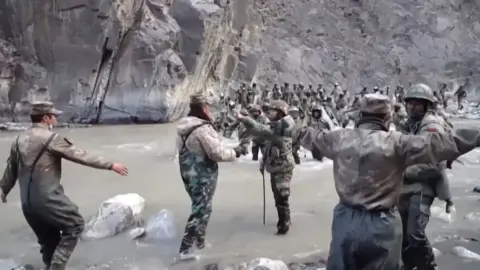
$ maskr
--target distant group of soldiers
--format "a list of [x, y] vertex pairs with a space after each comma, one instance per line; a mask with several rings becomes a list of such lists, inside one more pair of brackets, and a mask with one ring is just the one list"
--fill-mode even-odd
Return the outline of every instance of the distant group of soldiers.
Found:
[[[287, 83], [280, 87], [275, 83], [271, 90], [267, 88], [261, 89], [254, 82], [250, 87], [244, 84], [231, 96], [220, 95], [219, 106], [220, 112], [215, 120], [215, 125], [225, 138], [231, 138], [236, 130], [240, 140], [245, 134], [244, 129], [234, 117], [236, 109], [240, 106], [242, 114], [251, 116], [257, 121], [263, 124], [267, 124], [269, 120], [266, 116], [272, 102], [279, 100], [285, 101], [290, 107], [284, 112], [294, 119], [296, 126], [301, 126], [305, 125], [314, 127], [324, 130], [332, 130], [336, 127], [346, 127], [350, 122], [357, 123], [361, 99], [365, 94], [372, 93], [382, 94], [390, 97], [394, 104], [394, 124], [398, 129], [406, 119], [406, 113], [403, 101], [406, 92], [404, 87], [400, 85], [391, 93], [389, 85], [382, 89], [376, 86], [370, 91], [365, 85], [358, 94], [352, 94], [335, 82], [329, 91], [320, 83], [316, 88], [311, 84], [306, 87], [301, 83], [291, 85]], [[444, 110], [448, 105], [449, 97], [445, 94], [448, 90], [447, 84], [442, 84], [438, 91], [433, 91], [433, 109], [443, 118], [446, 123], [451, 124], [448, 115]], [[458, 103], [458, 110], [463, 109], [463, 102], [467, 94], [465, 88], [468, 84], [468, 80], [453, 93]], [[253, 160], [258, 160], [258, 154], [265, 143], [257, 139], [253, 141], [251, 151]], [[298, 142], [294, 142], [293, 153], [296, 165], [301, 162], [298, 152], [300, 148]], [[311, 153], [314, 158], [321, 161], [323, 157], [315, 151]]]

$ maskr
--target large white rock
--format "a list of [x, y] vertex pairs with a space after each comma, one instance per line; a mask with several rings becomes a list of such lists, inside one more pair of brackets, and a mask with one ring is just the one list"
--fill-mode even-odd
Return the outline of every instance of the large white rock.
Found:
[[88, 221], [82, 234], [82, 239], [87, 240], [91, 240], [100, 239], [113, 236], [124, 231], [137, 223], [139, 214], [143, 211], [145, 204], [145, 200], [137, 194], [125, 194], [121, 195], [118, 195], [103, 202], [95, 215]]

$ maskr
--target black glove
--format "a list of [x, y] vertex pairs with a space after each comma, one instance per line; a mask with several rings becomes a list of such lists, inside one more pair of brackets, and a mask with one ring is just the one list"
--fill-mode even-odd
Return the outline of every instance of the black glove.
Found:
[[446, 166], [446, 168], [451, 169], [452, 169], [452, 167], [453, 161], [447, 161]]
[[452, 201], [450, 200], [446, 200], [446, 213], [450, 214], [451, 212], [455, 211], [454, 205]]
[[240, 145], [233, 148], [234, 152], [235, 150], [236, 156], [238, 158], [242, 155], [246, 155], [248, 152], [246, 148]]

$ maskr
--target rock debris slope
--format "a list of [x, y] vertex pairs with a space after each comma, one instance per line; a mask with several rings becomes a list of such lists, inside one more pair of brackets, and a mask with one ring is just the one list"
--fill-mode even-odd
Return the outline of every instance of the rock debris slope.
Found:
[[407, 84], [411, 80], [421, 80], [436, 86], [438, 82], [446, 82], [452, 87], [471, 77], [471, 92], [477, 87], [480, 55], [480, 2], [473, 0], [368, 0], [336, 0], [141, 0], [2, 0], [0, 4], [0, 111], [3, 121], [24, 121], [30, 102], [37, 100], [53, 100], [65, 113], [63, 121], [96, 123], [143, 122], [167, 122], [175, 120], [185, 113], [189, 94], [199, 90], [224, 91], [237, 87], [239, 83], [256, 81], [261, 85], [277, 82], [329, 83], [339, 81], [351, 91], [359, 90], [362, 84]]

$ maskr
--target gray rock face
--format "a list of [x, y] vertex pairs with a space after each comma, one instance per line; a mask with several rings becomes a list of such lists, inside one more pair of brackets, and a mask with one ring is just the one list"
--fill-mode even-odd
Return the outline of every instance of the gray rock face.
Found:
[[38, 100], [51, 100], [66, 112], [62, 121], [97, 123], [135, 122], [166, 122], [175, 120], [186, 112], [189, 94], [201, 90], [217, 92], [237, 87], [239, 83], [256, 81], [260, 86], [275, 82], [332, 83], [337, 80], [351, 91], [360, 90], [362, 85], [389, 84], [393, 90], [396, 84], [408, 85], [409, 81], [422, 81], [437, 87], [438, 82], [447, 83], [452, 87], [471, 76], [470, 91], [476, 89], [479, 80], [480, 30], [480, 2], [474, 1], [424, 0], [387, 1], [265, 0], [261, 1], [191, 0], [5, 0], [0, 2], [0, 113], [4, 121], [25, 121], [30, 102]]

